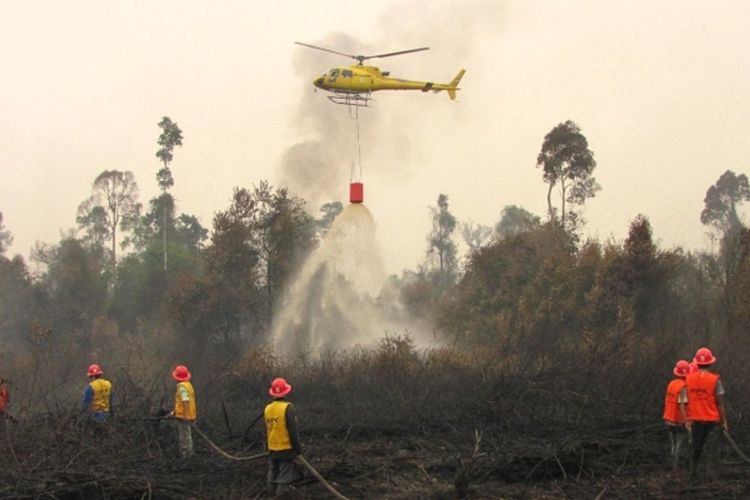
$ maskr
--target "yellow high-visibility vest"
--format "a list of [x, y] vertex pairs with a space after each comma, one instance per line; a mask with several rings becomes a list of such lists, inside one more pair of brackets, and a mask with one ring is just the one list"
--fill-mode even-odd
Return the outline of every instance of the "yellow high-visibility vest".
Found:
[[112, 389], [112, 385], [109, 381], [99, 378], [91, 381], [89, 384], [93, 391], [93, 395], [89, 409], [93, 412], [101, 411], [110, 412], [110, 397]]
[[274, 401], [267, 405], [264, 411], [264, 415], [267, 431], [267, 442], [269, 451], [280, 451], [292, 449], [291, 441], [286, 420], [286, 411], [290, 403], [286, 401]]
[[[196, 420], [197, 416], [197, 407], [195, 397], [194, 389], [192, 385], [189, 381], [178, 382], [175, 396], [174, 415], [177, 417], [192, 421]], [[189, 399], [188, 403], [187, 412], [184, 408], [183, 402], [180, 396], [180, 387], [183, 387], [187, 391]]]

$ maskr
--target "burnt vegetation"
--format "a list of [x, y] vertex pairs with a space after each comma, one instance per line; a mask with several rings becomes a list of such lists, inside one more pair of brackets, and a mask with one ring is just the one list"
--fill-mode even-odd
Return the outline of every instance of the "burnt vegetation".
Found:
[[[517, 206], [506, 207], [494, 231], [464, 224], [464, 233], [472, 236], [469, 256], [460, 261], [452, 234], [457, 226], [446, 195], [439, 195], [424, 264], [389, 280], [388, 293], [397, 294], [409, 314], [432, 325], [433, 344], [417, 345], [409, 331], [384, 332], [374, 346], [305, 354], [289, 359], [270, 348], [269, 330], [280, 293], [332, 223], [331, 206], [325, 205], [319, 218], [307, 212], [303, 200], [265, 182], [235, 190], [228, 208], [216, 212], [210, 234], [191, 214], [175, 215], [176, 207], [161, 173], [162, 192], [145, 211], [135, 198], [120, 202], [129, 209], [114, 226], [93, 196], [79, 209], [78, 227], [53, 245], [37, 245], [30, 264], [6, 253], [13, 236], [0, 219], [0, 376], [11, 380], [11, 415], [0, 438], [0, 498], [261, 498], [266, 494], [264, 461], [233, 461], [221, 456], [196, 435], [196, 456], [179, 461], [169, 422], [157, 418], [172, 406], [174, 388], [168, 374], [176, 362], [187, 364], [193, 372], [199, 410], [198, 428], [227, 453], [247, 457], [264, 451], [264, 428], [255, 420], [266, 402], [268, 383], [280, 374], [292, 383], [305, 456], [343, 494], [351, 498], [666, 498], [743, 497], [750, 495], [750, 471], [725, 449], [715, 462], [723, 464], [714, 481], [688, 483], [686, 472], [668, 468], [666, 437], [661, 421], [663, 393], [675, 360], [690, 357], [699, 345], [710, 345], [720, 361], [716, 366], [725, 382], [731, 430], [741, 449], [750, 449], [746, 419], [750, 376], [746, 333], [750, 328], [750, 235], [739, 210], [750, 197], [747, 178], [728, 171], [707, 191], [701, 222], [717, 236], [712, 254], [658, 246], [646, 215], [634, 218], [623, 241], [582, 239], [576, 209], [599, 189], [592, 177], [593, 157], [588, 155], [581, 191], [551, 147], [539, 158], [551, 190], [557, 185], [567, 206], [557, 213], [551, 201], [545, 221]], [[115, 388], [114, 417], [97, 428], [82, 420], [78, 407], [85, 365], [100, 362]], [[297, 480], [297, 491], [313, 499], [330, 495], [308, 475]], [[109, 171], [101, 175], [134, 183], [132, 176]], [[581, 135], [576, 125], [566, 121], [567, 130]]]

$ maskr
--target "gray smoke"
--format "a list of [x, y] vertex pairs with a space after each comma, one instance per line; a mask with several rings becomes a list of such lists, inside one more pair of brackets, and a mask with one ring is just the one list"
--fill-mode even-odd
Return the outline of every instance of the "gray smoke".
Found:
[[[330, 349], [370, 345], [387, 333], [408, 333], [422, 346], [432, 341], [431, 328], [412, 319], [400, 303], [398, 292], [384, 287], [386, 279], [372, 216], [364, 205], [349, 205], [338, 217], [316, 251], [308, 258], [299, 274], [286, 291], [273, 321], [273, 340], [278, 351], [290, 354], [317, 353]], [[280, 165], [280, 182], [315, 207], [329, 201], [340, 200], [349, 182], [351, 169], [357, 165], [356, 123], [351, 109], [330, 102], [323, 91], [314, 92], [313, 79], [331, 68], [354, 64], [352, 59], [299, 46], [293, 63], [304, 85], [295, 121], [301, 140], [286, 151]], [[345, 53], [370, 55], [427, 46], [440, 55], [432, 57], [419, 57], [427, 53], [405, 55], [393, 76], [416, 80], [449, 81], [461, 67], [477, 38], [500, 29], [499, 9], [494, 2], [481, 2], [471, 8], [456, 4], [426, 7], [423, 2], [408, 2], [386, 12], [382, 19], [382, 35], [370, 44], [343, 33], [331, 33], [318, 40], [301, 41]], [[427, 144], [441, 139], [422, 132], [425, 122], [431, 120], [429, 103], [423, 95], [403, 96], [397, 101], [383, 100], [387, 105], [379, 106], [380, 92], [373, 94], [374, 106], [358, 110], [363, 163], [363, 180], [367, 186], [369, 160], [374, 157], [378, 176], [396, 180], [420, 164], [410, 156], [414, 143]], [[370, 63], [388, 71], [393, 59], [373, 59]], [[404, 24], [407, 19], [419, 20], [419, 24]], [[430, 99], [444, 99], [448, 97], [429, 95]], [[437, 58], [451, 63], [436, 63]]]

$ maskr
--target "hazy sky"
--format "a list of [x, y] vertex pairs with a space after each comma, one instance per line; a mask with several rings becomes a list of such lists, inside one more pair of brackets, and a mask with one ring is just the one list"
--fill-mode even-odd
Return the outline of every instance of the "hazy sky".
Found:
[[546, 210], [546, 186], [535, 163], [544, 135], [567, 118], [578, 122], [598, 162], [595, 175], [603, 190], [585, 206], [586, 235], [623, 240], [631, 220], [641, 212], [651, 219], [655, 236], [664, 247], [707, 248], [706, 230], [698, 221], [706, 191], [726, 169], [748, 174], [750, 135], [750, 2], [744, 1], [416, 1], [136, 1], [0, 1], [0, 210], [15, 239], [11, 251], [27, 257], [34, 242], [57, 243], [61, 232], [75, 226], [76, 207], [91, 193], [91, 183], [103, 169], [133, 170], [145, 204], [156, 192], [158, 121], [166, 114], [184, 130], [184, 146], [176, 150], [172, 166], [179, 211], [194, 214], [210, 229], [214, 212], [227, 208], [234, 186], [248, 187], [263, 179], [290, 185], [297, 194], [310, 200], [313, 214], [322, 202], [347, 199], [350, 169], [354, 156], [354, 126], [346, 107], [333, 105], [311, 87], [312, 78], [334, 66], [350, 64], [345, 58], [293, 45], [295, 40], [358, 53], [381, 53], [429, 45], [431, 51], [372, 61], [396, 77], [447, 82], [463, 67], [467, 70], [457, 102], [451, 102], [445, 93], [377, 93], [375, 106], [360, 112], [365, 202], [375, 218], [386, 265], [391, 273], [415, 266], [424, 254], [429, 223], [428, 208], [445, 192], [456, 218], [494, 225], [504, 205], [517, 204], [542, 216]]

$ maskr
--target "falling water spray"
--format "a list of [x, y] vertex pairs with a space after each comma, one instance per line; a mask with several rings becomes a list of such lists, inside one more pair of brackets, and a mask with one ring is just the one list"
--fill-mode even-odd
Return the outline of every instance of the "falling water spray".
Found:
[[386, 277], [380, 251], [376, 239], [376, 228], [372, 215], [362, 203], [352, 203], [345, 208], [335, 220], [318, 247], [306, 261], [297, 277], [288, 289], [275, 317], [273, 328], [273, 338], [277, 350], [291, 354], [314, 353], [337, 348], [369, 344], [394, 326], [384, 319], [377, 306], [377, 297]]

